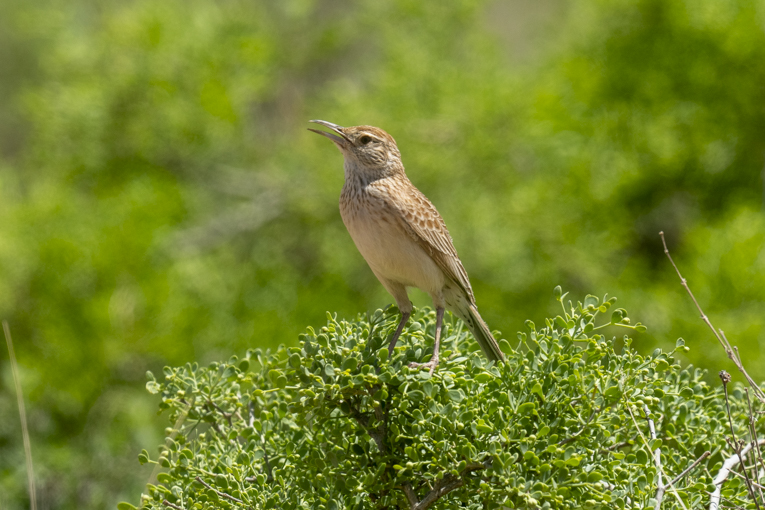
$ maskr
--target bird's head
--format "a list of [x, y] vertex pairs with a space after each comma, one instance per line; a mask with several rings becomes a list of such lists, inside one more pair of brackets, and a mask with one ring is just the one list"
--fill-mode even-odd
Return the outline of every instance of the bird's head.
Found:
[[390, 135], [381, 129], [371, 126], [362, 126], [344, 127], [328, 122], [320, 120], [309, 121], [329, 128], [332, 132], [310, 129], [309, 130], [331, 139], [343, 154], [345, 159], [347, 169], [373, 174], [387, 173], [387, 171], [398, 169], [401, 165], [401, 157], [395, 141]]

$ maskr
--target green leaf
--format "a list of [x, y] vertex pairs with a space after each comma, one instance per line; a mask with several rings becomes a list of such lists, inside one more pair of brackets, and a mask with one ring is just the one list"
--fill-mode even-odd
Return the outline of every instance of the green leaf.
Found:
[[148, 381], [145, 386], [148, 391], [148, 392], [152, 394], [156, 394], [160, 391], [161, 387], [156, 381], [152, 380]]
[[137, 510], [137, 508], [131, 504], [126, 502], [121, 502], [117, 504], [117, 510]]
[[349, 357], [344, 360], [341, 366], [341, 369], [345, 371], [345, 370], [354, 371], [357, 367], [358, 363], [357, 359], [353, 357]]
[[684, 387], [680, 392], [680, 396], [685, 399], [689, 399], [693, 398], [694, 394], [694, 390], [689, 387]]
[[479, 419], [476, 423], [476, 427], [480, 433], [490, 433], [494, 431], [493, 427], [489, 424], [485, 423], [483, 419]]
[[592, 471], [594, 472], [589, 473], [587, 477], [587, 482], [590, 483], [596, 483], [603, 479], [603, 474], [597, 471]]
[[518, 407], [517, 411], [519, 415], [523, 415], [528, 414], [534, 411], [537, 405], [533, 402], [527, 402], [518, 406]]
[[448, 391], [448, 396], [452, 401], [456, 403], [460, 403], [464, 398], [464, 394], [461, 390], [457, 389], [453, 389]]
[[605, 392], [604, 393], [605, 397], [609, 399], [610, 400], [617, 400], [621, 397], [622, 393], [622, 392], [618, 386], [612, 386], [608, 388], [607, 388]]

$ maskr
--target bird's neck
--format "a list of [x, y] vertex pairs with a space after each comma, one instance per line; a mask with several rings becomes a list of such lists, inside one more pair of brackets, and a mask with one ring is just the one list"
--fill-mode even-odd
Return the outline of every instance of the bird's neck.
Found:
[[391, 163], [378, 167], [370, 167], [362, 164], [350, 158], [346, 158], [344, 164], [345, 178], [345, 182], [350, 185], [355, 185], [365, 187], [374, 182], [386, 178], [405, 177], [404, 167], [399, 162]]

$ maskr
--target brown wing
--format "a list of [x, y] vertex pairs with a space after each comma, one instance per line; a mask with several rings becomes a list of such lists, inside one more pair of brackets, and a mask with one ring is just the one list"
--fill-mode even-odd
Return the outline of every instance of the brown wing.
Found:
[[[397, 196], [397, 200], [385, 200], [386, 204], [397, 213], [403, 227], [409, 234], [431, 257], [445, 274], [462, 288], [469, 297], [471, 303], [475, 304], [475, 300], [468, 276], [459, 258], [451, 237], [443, 220], [433, 204], [415, 187], [408, 181], [388, 184], [396, 188], [393, 194]], [[390, 197], [389, 193], [383, 196]]]

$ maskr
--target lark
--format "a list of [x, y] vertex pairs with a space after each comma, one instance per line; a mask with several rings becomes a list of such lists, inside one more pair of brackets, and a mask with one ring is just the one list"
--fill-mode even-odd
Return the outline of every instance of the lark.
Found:
[[434, 371], [439, 362], [440, 341], [444, 311], [449, 310], [466, 323], [485, 355], [490, 360], [504, 360], [503, 354], [487, 325], [478, 312], [469, 279], [442, 218], [434, 206], [408, 179], [396, 141], [382, 129], [370, 126], [343, 127], [323, 120], [311, 120], [332, 131], [310, 130], [331, 139], [344, 157], [345, 182], [340, 197], [340, 212], [344, 223], [357, 248], [383, 286], [393, 297], [401, 313], [400, 321], [388, 347], [391, 354], [413, 310], [406, 288], [416, 287], [429, 294], [436, 310], [436, 325], [433, 354], [429, 362], [411, 364]]

